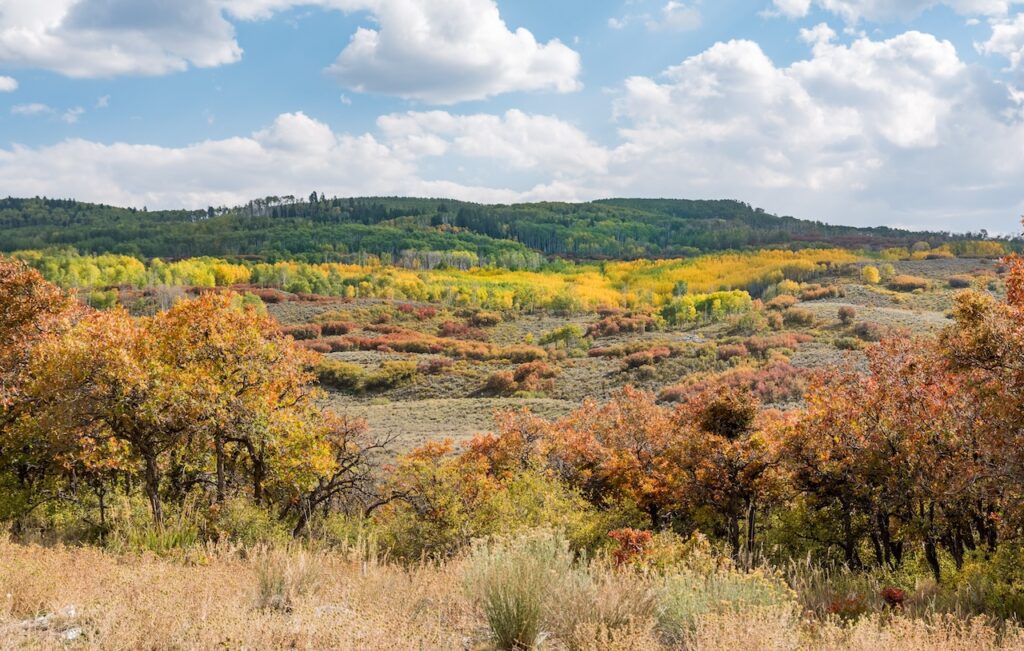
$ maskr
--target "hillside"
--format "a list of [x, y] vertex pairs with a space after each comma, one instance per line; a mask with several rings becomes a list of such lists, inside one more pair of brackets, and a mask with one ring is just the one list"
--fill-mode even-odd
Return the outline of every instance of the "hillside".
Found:
[[[120, 253], [143, 257], [179, 258], [203, 256], [260, 258], [273, 261], [287, 259], [315, 262], [353, 259], [364, 253], [398, 258], [416, 250], [422, 266], [436, 266], [440, 261], [456, 267], [488, 262], [513, 269], [536, 268], [546, 256], [582, 259], [627, 259], [678, 257], [719, 250], [821, 246], [864, 248], [907, 247], [924, 240], [933, 246], [970, 238], [942, 233], [917, 233], [884, 227], [856, 228], [776, 216], [737, 201], [706, 201], [614, 199], [582, 204], [552, 203], [485, 205], [434, 199], [365, 198], [311, 198], [267, 197], [233, 209], [153, 211], [119, 208], [67, 200], [10, 198], [0, 201], [0, 251], [73, 247], [84, 253]], [[455, 258], [423, 256], [425, 252], [467, 252]]]

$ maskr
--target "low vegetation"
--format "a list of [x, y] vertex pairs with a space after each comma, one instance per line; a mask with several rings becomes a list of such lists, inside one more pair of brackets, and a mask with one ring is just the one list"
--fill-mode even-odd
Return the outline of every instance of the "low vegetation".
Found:
[[[1020, 648], [1024, 635], [1016, 624], [1024, 616], [1020, 432], [1024, 416], [1024, 260], [1008, 257], [1002, 267], [955, 259], [938, 241], [867, 273], [859, 254], [828, 251], [731, 253], [687, 260], [555, 265], [534, 271], [298, 263], [148, 262], [144, 274], [186, 263], [221, 274], [205, 287], [149, 280], [93, 285], [79, 296], [44, 279], [100, 259], [47, 252], [0, 260], [0, 638], [6, 647], [252, 647], [580, 649], [759, 648]], [[423, 395], [451, 395], [505, 405], [481, 433], [454, 441], [436, 435], [409, 445], [349, 414], [369, 405], [424, 421]], [[325, 274], [325, 293], [287, 284]], [[113, 304], [97, 308], [91, 291], [114, 292]], [[545, 416], [517, 407], [525, 403], [553, 409]], [[986, 278], [961, 289], [954, 277]]]

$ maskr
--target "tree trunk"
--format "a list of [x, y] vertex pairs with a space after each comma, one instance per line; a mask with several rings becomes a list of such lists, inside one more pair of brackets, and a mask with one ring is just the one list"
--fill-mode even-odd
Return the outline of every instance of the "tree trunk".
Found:
[[930, 536], [925, 539], [924, 548], [926, 559], [935, 579], [936, 583], [941, 583], [941, 572], [937, 550], [934, 540]]
[[748, 570], [752, 568], [755, 560], [756, 517], [756, 508], [754, 500], [749, 500], [746, 522], [747, 531], [746, 534], [746, 566]]
[[163, 518], [162, 507], [159, 492], [159, 470], [157, 464], [156, 455], [152, 453], [147, 453], [144, 458], [145, 464], [144, 480], [146, 493], [149, 501], [154, 522], [158, 526], [162, 525]]
[[225, 460], [225, 452], [224, 439], [222, 434], [219, 431], [215, 436], [216, 460], [216, 499], [217, 503], [222, 503], [226, 498]]

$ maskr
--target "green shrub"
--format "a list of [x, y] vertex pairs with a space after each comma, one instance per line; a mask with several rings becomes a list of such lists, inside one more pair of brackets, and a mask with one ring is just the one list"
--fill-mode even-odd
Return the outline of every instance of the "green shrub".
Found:
[[327, 387], [342, 391], [357, 392], [362, 390], [366, 373], [363, 368], [359, 365], [326, 358], [321, 360], [316, 369], [320, 384]]
[[289, 529], [268, 510], [256, 505], [244, 498], [235, 498], [227, 500], [213, 509], [210, 525], [219, 540], [227, 540], [249, 547], [261, 544], [285, 544], [291, 537]]
[[585, 335], [584, 330], [579, 326], [575, 324], [569, 324], [550, 331], [542, 335], [538, 342], [542, 345], [547, 345], [561, 342], [565, 342], [567, 346], [575, 344], [583, 339]]
[[467, 595], [483, 614], [497, 648], [508, 651], [534, 648], [541, 640], [551, 603], [551, 597], [557, 593], [556, 587], [572, 571], [574, 560], [567, 541], [560, 536], [543, 530], [530, 535], [511, 539], [498, 539], [478, 544], [471, 552], [464, 571], [464, 584]]
[[781, 578], [758, 570], [750, 573], [743, 573], [731, 568], [721, 568], [706, 572], [687, 568], [664, 577], [658, 593], [658, 624], [661, 631], [668, 639], [678, 642], [684, 640], [689, 632], [693, 630], [699, 618], [708, 615], [742, 612], [746, 610], [771, 607], [795, 610], [795, 595]]
[[958, 275], [948, 278], [948, 286], [953, 289], [964, 289], [969, 288], [974, 284], [974, 280], [971, 276], [963, 275]]
[[147, 513], [132, 512], [115, 524], [110, 535], [109, 544], [113, 550], [127, 552], [148, 551], [161, 556], [173, 554], [194, 547], [201, 539], [200, 518], [190, 502], [175, 513], [166, 513], [162, 525], [155, 525]]
[[376, 370], [367, 375], [364, 382], [364, 387], [369, 390], [383, 390], [411, 382], [416, 376], [418, 371], [416, 362], [408, 361], [386, 361]]
[[853, 337], [841, 337], [835, 340], [834, 344], [837, 349], [849, 351], [861, 350], [864, 346], [861, 340]]

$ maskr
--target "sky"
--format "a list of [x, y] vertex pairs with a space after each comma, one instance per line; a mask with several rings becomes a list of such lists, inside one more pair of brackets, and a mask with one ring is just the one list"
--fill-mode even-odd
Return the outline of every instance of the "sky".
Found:
[[1011, 234], [1019, 232], [1024, 205], [1024, 0], [0, 0], [0, 195], [65, 197], [149, 209], [238, 205], [257, 197], [295, 194], [432, 196], [496, 203], [550, 200], [581, 201], [607, 197], [661, 197], [741, 200], [775, 213], [836, 223]]

